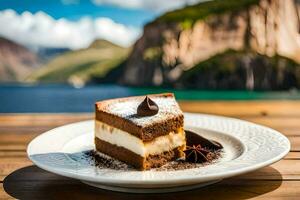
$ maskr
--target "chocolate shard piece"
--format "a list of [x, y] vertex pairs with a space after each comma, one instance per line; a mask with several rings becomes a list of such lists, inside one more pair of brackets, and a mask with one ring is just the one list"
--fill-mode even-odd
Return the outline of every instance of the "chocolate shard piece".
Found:
[[196, 145], [196, 146], [200, 144], [201, 146], [201, 147], [212, 150], [218, 150], [223, 149], [223, 146], [219, 143], [213, 140], [210, 140], [203, 137], [191, 131], [185, 130], [186, 136], [187, 146], [193, 147], [192, 146]]
[[186, 136], [186, 140], [187, 144], [186, 149], [184, 152], [186, 156], [185, 161], [195, 163], [211, 162], [213, 160], [217, 157], [219, 150], [223, 148], [221, 144], [215, 141], [207, 139], [191, 131], [189, 131], [185, 130]]

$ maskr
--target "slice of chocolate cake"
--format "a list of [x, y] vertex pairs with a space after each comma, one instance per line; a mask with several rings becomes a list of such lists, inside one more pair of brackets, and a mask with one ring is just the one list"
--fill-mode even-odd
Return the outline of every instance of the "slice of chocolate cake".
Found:
[[183, 127], [183, 114], [176, 101], [173, 94], [169, 93], [160, 94], [114, 99], [101, 101], [96, 103], [95, 136], [95, 140], [96, 150], [115, 158], [142, 170], [161, 166], [170, 161], [184, 157], [184, 152], [186, 145], [185, 133]]

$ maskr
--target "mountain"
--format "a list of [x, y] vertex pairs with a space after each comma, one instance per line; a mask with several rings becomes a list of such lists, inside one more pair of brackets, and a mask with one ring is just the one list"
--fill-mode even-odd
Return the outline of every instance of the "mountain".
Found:
[[300, 0], [216, 0], [202, 3], [166, 13], [144, 27], [144, 34], [135, 44], [132, 51], [122, 69], [122, 75], [119, 81], [124, 84], [138, 86], [144, 85], [149, 86], [155, 85], [159, 86], [163, 85], [176, 87], [210, 89], [279, 89], [300, 88]]
[[76, 85], [80, 86], [94, 79], [99, 79], [103, 77], [112, 69], [117, 66], [127, 57], [130, 48], [124, 48], [116, 45], [104, 40], [95, 40], [88, 48], [74, 51], [69, 51], [58, 56], [53, 59], [39, 70], [34, 73], [28, 77], [27, 81], [32, 82], [67, 82]]
[[292, 87], [299, 87], [300, 67], [298, 63], [284, 57], [278, 55], [270, 57], [258, 54], [252, 51], [236, 51], [230, 50], [214, 56], [209, 59], [199, 63], [192, 68], [184, 72], [176, 83], [176, 87], [183, 87], [204, 89], [208, 88], [213, 89], [233, 89], [231, 88], [242, 90], [248, 89], [263, 90], [286, 90]]
[[4, 38], [0, 38], [0, 82], [9, 82], [22, 81], [32, 72], [38, 68], [41, 64], [39, 57], [24, 46], [20, 45], [9, 40]]
[[68, 48], [58, 48], [40, 47], [42, 48], [38, 48], [37, 53], [38, 56], [46, 62], [54, 58], [59, 55], [67, 52], [71, 50]]

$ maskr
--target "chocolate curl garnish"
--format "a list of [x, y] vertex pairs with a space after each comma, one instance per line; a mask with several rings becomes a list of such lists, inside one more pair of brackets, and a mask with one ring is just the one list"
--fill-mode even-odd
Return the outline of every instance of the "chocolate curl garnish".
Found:
[[140, 116], [152, 116], [157, 114], [159, 110], [158, 105], [152, 100], [147, 96], [146, 97], [142, 103], [138, 106], [137, 111], [137, 115]]
[[199, 145], [194, 145], [192, 146], [187, 146], [185, 151], [184, 151], [186, 155], [186, 161], [195, 163], [210, 162], [215, 156], [215, 154], [208, 150], [203, 148]]

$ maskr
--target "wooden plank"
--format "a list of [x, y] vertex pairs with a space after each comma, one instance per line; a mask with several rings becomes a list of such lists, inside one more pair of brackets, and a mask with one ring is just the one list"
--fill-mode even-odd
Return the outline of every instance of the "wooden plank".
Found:
[[[26, 143], [34, 138], [44, 132], [45, 131], [40, 132], [32, 133], [33, 132], [28, 133], [24, 133], [16, 131], [17, 132], [7, 133], [2, 133], [0, 127], [0, 143]], [[285, 128], [281, 133], [292, 138], [293, 138], [294, 135], [295, 137], [300, 136], [300, 132], [298, 131], [287, 131]], [[46, 131], [51, 130], [51, 128], [44, 130]]]
[[2, 181], [0, 184], [0, 199], [2, 200], [11, 199], [15, 199], [7, 193], [5, 192]]
[[214, 197], [218, 196], [225, 200], [230, 199], [270, 199], [271, 196], [274, 199], [297, 199], [299, 192], [293, 188], [300, 186], [298, 182], [282, 182], [278, 181], [266, 182], [251, 182], [250, 186], [245, 184], [237, 186], [233, 190], [228, 183], [222, 183], [190, 191], [174, 193], [164, 194], [149, 194], [145, 195], [139, 194], [130, 194], [107, 191], [90, 187], [79, 182], [71, 182], [67, 181], [53, 182], [49, 181], [47, 182], [38, 182], [36, 185], [36, 190], [32, 189], [34, 184], [31, 182], [25, 182], [25, 187], [22, 189], [11, 184], [10, 185], [6, 184], [6, 189], [10, 194], [6, 193], [3, 188], [3, 184], [0, 184], [0, 199], [54, 199], [100, 199], [104, 200], [125, 199], [139, 199], [143, 200], [162, 199], [199, 199], [199, 195], [203, 199], [212, 199], [212, 193]]
[[[186, 112], [194, 112], [216, 114], [228, 116], [242, 117], [245, 116], [265, 116], [272, 117], [277, 116], [300, 117], [300, 101], [199, 101], [181, 101], [180, 104], [182, 108]], [[79, 114], [77, 113], [73, 114], [61, 113], [63, 114], [36, 113], [34, 114], [0, 114], [0, 124], [5, 123], [11, 123], [13, 120], [17, 126], [23, 123], [21, 122], [31, 121], [33, 126], [36, 124], [36, 120], [49, 124], [49, 122], [56, 124], [59, 124], [59, 122], [66, 122], [93, 118], [93, 113], [87, 113]]]
[[[290, 115], [296, 116], [300, 116], [300, 101], [278, 100], [272, 101], [179, 101], [181, 108], [186, 112], [194, 112], [211, 113], [230, 116], [259, 115], [263, 115], [274, 116], [279, 115], [292, 116]], [[37, 114], [39, 117], [43, 117], [43, 119], [52, 118], [54, 115], [59, 116], [63, 119], [66, 114], [73, 118], [77, 118], [79, 114], [74, 113], [70, 114], [66, 113], [58, 114], [41, 113], [43, 114]], [[27, 114], [18, 114], [20, 117], [24, 117], [24, 120], [28, 118]], [[1, 114], [9, 117], [12, 116], [14, 117], [16, 114]], [[30, 114], [34, 118], [36, 114]], [[0, 117], [0, 123], [2, 120], [1, 115]], [[93, 115], [84, 113], [91, 116]]]
[[[26, 150], [27, 146], [27, 145], [29, 141], [25, 143], [0, 143], [0, 151], [4, 151], [17, 150], [21, 151], [22, 150]], [[300, 151], [300, 137], [298, 136], [291, 136], [289, 137], [288, 137], [291, 143], [291, 151]]]
[[22, 134], [17, 132], [15, 133], [7, 133], [3, 134], [0, 130], [0, 144], [26, 144], [30, 142], [33, 139], [39, 135], [41, 135], [38, 133], [30, 133]]
[[300, 161], [300, 152], [289, 152], [288, 155], [283, 159], [299, 159]]
[[[263, 168], [251, 173], [240, 176], [241, 179], [254, 180], [252, 179], [267, 180], [276, 180], [280, 179], [289, 180], [300, 180], [300, 159], [284, 159], [268, 167]], [[0, 158], [0, 182], [6, 176], [18, 169], [27, 166], [32, 165], [32, 162], [28, 159], [26, 154], [20, 155], [19, 152], [15, 152], [15, 155], [7, 154]], [[300, 152], [293, 154], [292, 156], [299, 158], [300, 156]]]
[[[225, 200], [244, 199], [258, 199], [262, 200], [277, 199], [298, 199], [299, 195], [299, 190], [295, 189], [300, 186], [299, 182], [274, 181], [270, 182], [262, 181], [258, 181], [247, 183], [243, 183], [237, 186], [225, 181], [221, 183], [194, 190], [182, 192], [161, 194], [132, 194], [113, 192], [95, 188], [93, 188], [77, 181], [61, 181], [59, 182], [55, 181], [39, 182], [35, 184], [32, 182], [25, 182], [23, 190], [18, 183], [14, 184], [6, 185], [9, 195], [4, 191], [0, 191], [0, 199], [55, 199], [99, 199], [103, 200], [138, 199], [142, 200], [165, 199], [185, 199], [198, 200], [200, 196], [202, 200], [211, 199], [216, 199], [212, 197], [221, 197]], [[14, 188], [15, 184], [19, 186]]]
[[9, 144], [0, 144], [0, 151], [25, 151], [27, 149], [27, 145], [26, 143], [18, 144], [11, 144], [7, 143]]
[[0, 126], [12, 127], [19, 126], [39, 127], [42, 126], [57, 126], [69, 123], [85, 120], [91, 119], [93, 118], [93, 114], [92, 113], [84, 114], [49, 114], [36, 113], [34, 114], [1, 114], [0, 117]]
[[[198, 200], [200, 196], [203, 199], [217, 199], [215, 197], [221, 197], [225, 200], [244, 199], [277, 199], [297, 199], [299, 196], [299, 190], [295, 189], [300, 186], [300, 182], [278, 181], [254, 181], [246, 183], [244, 182], [239, 185], [231, 184], [237, 180], [226, 181], [213, 185], [189, 191], [173, 193], [159, 194], [134, 194], [113, 192], [90, 187], [78, 181], [60, 180], [54, 181], [24, 182], [6, 183], [4, 187], [1, 183], [1, 187], [6, 189], [7, 193], [2, 189], [0, 187], [0, 199], [75, 199], [99, 199], [103, 200], [126, 199], [139, 199], [143, 200], [162, 199], [185, 199]], [[24, 188], [21, 188], [20, 184], [24, 184]]]
[[[182, 109], [186, 112], [200, 112], [204, 113], [217, 114], [231, 116], [253, 116], [251, 115], [273, 116], [281, 115], [288, 116], [300, 116], [300, 101], [179, 101], [180, 105]], [[30, 114], [33, 119], [37, 116], [45, 120], [53, 118], [53, 116], [57, 116], [64, 120], [65, 116], [68, 115], [68, 118], [72, 118], [75, 119], [79, 117], [77, 116], [82, 114], [69, 114], [65, 113], [59, 114], [54, 114], [43, 113], [39, 114]], [[28, 114], [18, 114], [19, 118], [28, 119]], [[2, 114], [7, 119], [7, 117], [13, 117], [17, 114]], [[83, 114], [91, 117], [94, 117], [90, 114]], [[4, 121], [0, 115], [0, 122]]]
[[[17, 144], [17, 149], [21, 150], [25, 148], [24, 144], [28, 144], [32, 139], [39, 135], [39, 133], [27, 133], [25, 134], [17, 132], [13, 133], [8, 133], [2, 134], [1, 129], [0, 127], [0, 149], [5, 150], [7, 146], [16, 146]], [[299, 140], [300, 134], [298, 135], [297, 136], [296, 132], [290, 132], [286, 131], [282, 133], [284, 133], [288, 136], [290, 140], [293, 143], [292, 148], [293, 146], [292, 150], [299, 150], [300, 148]], [[14, 150], [10, 147], [9, 149], [12, 150]]]
[[295, 129], [287, 129], [283, 128], [280, 128], [276, 129], [276, 130], [287, 136], [300, 136], [300, 132], [299, 128]]
[[[27, 143], [17, 144], [12, 144], [6, 143], [8, 144], [1, 144], [0, 142], [0, 151], [13, 151], [17, 150], [18, 151], [25, 151], [27, 148], [28, 143], [27, 145]], [[300, 151], [300, 137], [289, 137], [289, 139], [291, 143], [291, 151]]]
[[0, 135], [19, 134], [17, 135], [26, 134], [39, 134], [47, 131], [55, 127], [56, 126], [34, 126], [36, 127], [30, 126], [7, 126], [9, 127], [4, 126], [0, 126]]
[[[2, 117], [3, 121], [0, 122], [0, 133], [14, 133], [12, 132], [29, 133], [31, 132], [36, 133], [40, 133], [55, 127], [67, 124], [84, 120], [93, 119], [91, 115], [78, 115], [75, 119], [71, 116], [66, 115], [62, 120], [60, 114], [59, 116], [53, 115], [52, 117], [44, 119], [44, 117], [30, 117], [26, 118], [17, 115], [13, 117], [11, 116], [7, 119], [0, 115]], [[299, 124], [300, 116], [291, 117], [281, 116], [274, 117], [256, 116], [244, 116], [240, 117], [236, 116], [232, 116], [235, 118], [240, 118], [240, 119], [256, 123], [276, 129], [280, 131], [291, 131], [295, 134], [300, 134], [299, 128]]]
[[[8, 120], [0, 123], [0, 133], [5, 132], [28, 132], [35, 131], [33, 132], [41, 131], [41, 132], [54, 127], [74, 122], [90, 119], [93, 117], [88, 117], [85, 115], [79, 116], [75, 119], [71, 118], [67, 115], [66, 115], [64, 120], [60, 120], [59, 115], [58, 118], [54, 115], [49, 119], [45, 120], [38, 117], [34, 118], [30, 117], [26, 120], [20, 119], [18, 115], [12, 117]], [[275, 129], [288, 130], [294, 131], [294, 133], [299, 134], [299, 123], [300, 117], [287, 117], [283, 116], [275, 117], [250, 116], [246, 117], [239, 117], [240, 119], [256, 123], [263, 125], [268, 126]], [[3, 119], [3, 115], [0, 115], [1, 116]]]
[[14, 151], [0, 151], [0, 160], [1, 158], [10, 157], [27, 157], [27, 155], [26, 151], [16, 151], [12, 150]]
[[0, 116], [0, 122], [6, 122], [12, 120], [13, 120], [16, 118], [21, 121], [28, 120], [39, 119], [44, 121], [51, 120], [54, 118], [62, 120], [66, 120], [65, 119], [69, 120], [73, 119], [74, 120], [82, 118], [88, 118], [93, 117], [93, 113], [2, 113]]
[[[19, 142], [21, 143], [7, 142], [7, 141], [4, 143], [0, 142], [0, 151], [8, 151], [17, 150], [19, 151], [26, 150], [27, 146], [30, 141], [28, 140], [29, 141]], [[291, 143], [291, 151], [300, 151], [300, 136], [290, 136], [288, 137]]]
[[171, 199], [193, 199], [198, 200], [199, 198], [204, 199], [212, 199], [212, 196], [224, 199], [250, 199], [248, 198], [263, 199], [277, 198], [284, 199], [297, 198], [300, 194], [300, 181], [289, 181], [275, 180], [273, 181], [257, 180], [246, 181], [237, 177], [225, 180], [219, 183], [206, 187], [189, 191], [173, 193], [161, 194], [127, 194], [103, 190], [91, 187], [84, 184], [79, 181], [67, 178], [46, 172], [33, 166], [29, 166], [18, 170], [6, 178], [3, 182], [3, 186], [8, 194], [17, 199], [46, 199], [50, 198], [63, 199], [107, 199], [111, 200], [118, 199]]
[[262, 180], [282, 180], [280, 179], [287, 180], [300, 180], [300, 160], [282, 160], [278, 162], [273, 164], [268, 167], [265, 167], [250, 173], [243, 175], [240, 176], [241, 179], [250, 180], [255, 180], [253, 179]]
[[12, 157], [6, 156], [8, 157], [1, 157], [0, 160], [0, 181], [3, 181], [5, 177], [13, 172], [18, 169], [27, 166], [32, 165], [32, 162], [27, 157]]
[[274, 129], [295, 129], [293, 130], [298, 129], [299, 131], [299, 126], [300, 116], [298, 117], [273, 117], [275, 118], [267, 117], [240, 117], [240, 119], [248, 121], [259, 124], [270, 127]]
[[300, 151], [300, 136], [290, 136], [292, 137], [288, 137], [289, 140], [291, 144], [291, 151]]
[[[42, 133], [49, 130], [54, 128], [58, 126], [37, 126], [33, 127], [25, 126], [19, 126], [17, 127], [0, 127], [0, 135], [6, 135], [13, 134], [15, 133], [19, 135], [22, 134], [35, 134]], [[275, 129], [279, 131], [286, 135], [300, 135], [300, 133], [299, 128], [291, 128], [279, 127]], [[270, 126], [270, 128], [275, 128]], [[262, 125], [264, 125], [263, 123]]]
[[300, 101], [283, 101], [278, 101], [180, 101], [180, 105], [182, 109], [186, 112], [198, 112], [212, 114], [216, 114], [228, 116], [248, 116], [250, 115], [275, 116], [279, 115], [284, 116], [300, 116]]
[[[257, 123], [274, 128], [282, 132], [288, 136], [292, 144], [292, 150], [297, 152], [290, 152], [285, 159], [278, 162], [272, 165], [248, 174], [242, 175], [222, 182], [214, 186], [188, 192], [176, 193], [176, 199], [182, 198], [197, 199], [200, 195], [202, 199], [210, 197], [213, 191], [214, 196], [222, 196], [222, 199], [251, 198], [268, 199], [281, 198], [296, 198], [300, 196], [298, 188], [300, 187], [300, 126], [299, 122], [300, 112], [300, 101], [272, 101], [238, 102], [181, 102], [182, 110], [193, 112], [199, 112], [224, 115], [239, 118]], [[92, 113], [85, 114], [0, 114], [0, 182], [4, 181], [3, 187], [11, 189], [9, 192], [15, 198], [21, 199], [38, 197], [43, 198], [48, 198], [49, 194], [58, 197], [77, 199], [85, 198], [120, 199], [126, 197], [122, 194], [109, 192], [92, 188], [82, 184], [78, 181], [69, 179], [46, 172], [35, 167], [26, 167], [24, 171], [22, 167], [33, 164], [26, 157], [26, 147], [29, 141], [36, 136], [41, 133], [56, 126], [74, 122], [94, 118]], [[149, 199], [165, 197], [166, 198], [175, 199], [174, 195], [165, 194], [167, 195], [130, 195], [129, 198], [138, 199]], [[0, 190], [0, 199], [7, 198], [7, 194]], [[29, 168], [34, 168], [31, 171], [25, 172]], [[8, 178], [4, 179], [8, 174]]]
[[[16, 151], [12, 150], [13, 151], [0, 151], [0, 158], [4, 158], [5, 157], [9, 158], [12, 157], [27, 157], [27, 154], [25, 150], [20, 151]], [[300, 160], [300, 152], [290, 152], [282, 159], [289, 160]]]

